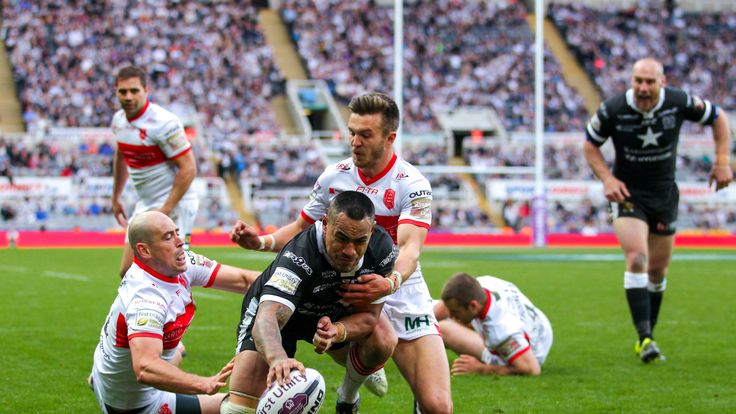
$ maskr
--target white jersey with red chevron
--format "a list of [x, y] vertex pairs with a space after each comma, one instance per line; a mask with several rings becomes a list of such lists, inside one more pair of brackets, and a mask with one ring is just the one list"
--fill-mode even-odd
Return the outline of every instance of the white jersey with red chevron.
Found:
[[[365, 177], [350, 158], [328, 167], [319, 177], [310, 195], [310, 202], [302, 209], [301, 216], [310, 223], [320, 220], [326, 213], [332, 198], [342, 191], [357, 191], [369, 196], [375, 207], [376, 222], [387, 230], [396, 244], [398, 224], [408, 223], [429, 229], [431, 222], [431, 209], [432, 193], [429, 181], [412, 165], [394, 154], [386, 168], [376, 176], [369, 178]], [[418, 270], [411, 278], [421, 277]]]
[[483, 338], [486, 347], [503, 361], [509, 363], [527, 351], [531, 350], [541, 365], [545, 360], [552, 344], [553, 336], [552, 328], [545, 314], [532, 303], [513, 283], [491, 276], [481, 276], [476, 278], [484, 289], [487, 297], [486, 307], [481, 316], [472, 321], [472, 326]]
[[193, 318], [195, 307], [191, 291], [192, 286], [211, 287], [220, 268], [219, 263], [187, 250], [187, 270], [175, 278], [164, 276], [142, 263], [136, 258], [120, 284], [117, 296], [111, 307], [100, 334], [100, 339], [94, 355], [93, 378], [102, 400], [109, 405], [121, 409], [139, 408], [153, 403], [157, 390], [137, 381], [132, 365], [129, 340], [138, 337], [158, 338], [163, 344], [162, 359], [169, 361], [173, 359], [177, 346]]
[[[112, 132], [116, 137], [118, 150], [122, 155], [137, 193], [142, 200], [149, 204], [167, 197], [172, 188], [176, 171], [172, 164], [167, 161], [180, 157], [192, 149], [191, 145], [185, 135], [182, 123], [177, 116], [158, 105], [148, 101], [137, 115], [128, 119], [123, 109], [115, 113], [111, 124]], [[181, 200], [196, 200], [196, 194], [191, 186]]]

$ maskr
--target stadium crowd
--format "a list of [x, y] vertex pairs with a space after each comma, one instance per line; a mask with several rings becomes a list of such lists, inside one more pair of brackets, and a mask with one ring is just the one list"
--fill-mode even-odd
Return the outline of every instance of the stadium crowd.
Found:
[[736, 81], [736, 71], [731, 58], [736, 52], [736, 16], [733, 12], [713, 13], [686, 13], [672, 2], [665, 2], [672, 7], [662, 7], [661, 3], [642, 1], [637, 6], [623, 9], [610, 5], [594, 8], [580, 4], [549, 4], [548, 15], [562, 32], [567, 42], [581, 63], [602, 91], [624, 91], [628, 86], [629, 70], [633, 61], [652, 55], [663, 63], [668, 82], [689, 92], [706, 98], [728, 110], [736, 109], [736, 96], [731, 92]]
[[[433, 112], [440, 104], [450, 109], [464, 105], [480, 105], [494, 108], [509, 130], [533, 130], [533, 37], [526, 21], [526, 13], [521, 2], [460, 2], [444, 0], [407, 2], [404, 7], [405, 65], [405, 130], [412, 132], [439, 131], [438, 121]], [[347, 99], [365, 90], [391, 90], [393, 10], [368, 0], [345, 2], [317, 2], [301, 0], [287, 0], [282, 3], [282, 16], [291, 28], [292, 34], [311, 78], [328, 80], [337, 95]], [[546, 113], [549, 131], [582, 129], [587, 117], [580, 96], [564, 82], [556, 59], [545, 49]]]
[[223, 2], [203, 2], [187, 0], [178, 2], [129, 0], [117, 2], [84, 2], [75, 7], [53, 1], [4, 3], [2, 14], [4, 39], [13, 68], [23, 111], [23, 118], [29, 131], [44, 130], [49, 126], [108, 126], [117, 107], [111, 84], [115, 69], [127, 63], [142, 65], [151, 72], [152, 99], [165, 106], [173, 102], [195, 107], [202, 117], [204, 133], [210, 140], [224, 140], [260, 131], [279, 131], [268, 100], [283, 89], [283, 79], [273, 61], [271, 49], [266, 46], [258, 24], [258, 13], [253, 1]]

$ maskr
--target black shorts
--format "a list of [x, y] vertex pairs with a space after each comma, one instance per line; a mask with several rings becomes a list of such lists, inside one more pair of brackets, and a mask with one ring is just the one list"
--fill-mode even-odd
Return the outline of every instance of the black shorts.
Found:
[[[282, 345], [289, 358], [293, 358], [296, 352], [298, 340], [302, 340], [312, 343], [317, 326], [318, 318], [305, 317], [295, 312], [281, 331], [282, 341]], [[241, 322], [238, 329], [238, 343], [236, 351], [238, 353], [248, 350], [257, 351], [255, 344], [252, 337], [252, 329], [255, 318], [255, 308], [249, 309], [244, 304], [241, 316]], [[346, 343], [335, 344], [329, 349], [333, 350], [342, 348]], [[257, 302], [254, 298], [250, 307], [257, 306]], [[333, 322], [339, 319], [330, 317]]]
[[679, 192], [678, 186], [674, 182], [671, 186], [661, 188], [644, 190], [629, 187], [629, 191], [631, 196], [621, 203], [613, 202], [609, 203], [610, 216], [612, 221], [620, 217], [631, 217], [640, 219], [646, 222], [649, 227], [649, 233], [666, 236], [675, 234], [676, 230], [676, 222], [678, 214]]

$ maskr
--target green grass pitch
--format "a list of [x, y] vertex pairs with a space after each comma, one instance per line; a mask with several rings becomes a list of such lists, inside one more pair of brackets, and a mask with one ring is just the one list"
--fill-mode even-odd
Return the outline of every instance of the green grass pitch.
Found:
[[[736, 273], [736, 253], [728, 250], [677, 250], [669, 272], [668, 287], [655, 337], [668, 360], [645, 366], [632, 354], [635, 335], [629, 316], [622, 287], [623, 260], [619, 250], [507, 249], [426, 249], [422, 257], [424, 273], [433, 296], [438, 296], [444, 279], [460, 269], [475, 275], [490, 274], [513, 281], [551, 318], [555, 341], [540, 378], [505, 378], [466, 376], [451, 378], [455, 413], [669, 413], [728, 412], [736, 408], [736, 352], [734, 348]], [[99, 330], [117, 290], [120, 249], [40, 249], [36, 250], [0, 250], [0, 374], [0, 413], [99, 413], [93, 394], [85, 384]], [[241, 296], [197, 287], [194, 294], [199, 310], [184, 340], [189, 352], [181, 368], [202, 375], [213, 375], [233, 355]], [[363, 413], [411, 413], [412, 396], [392, 362], [386, 366], [390, 384], [388, 395], [381, 399], [362, 391]], [[316, 355], [305, 342], [296, 356], [308, 366], [317, 368], [326, 378], [328, 393], [322, 412], [333, 412], [336, 388], [342, 377], [342, 370], [327, 357]], [[203, 248], [194, 250], [224, 263], [262, 270], [273, 256], [230, 248]]]

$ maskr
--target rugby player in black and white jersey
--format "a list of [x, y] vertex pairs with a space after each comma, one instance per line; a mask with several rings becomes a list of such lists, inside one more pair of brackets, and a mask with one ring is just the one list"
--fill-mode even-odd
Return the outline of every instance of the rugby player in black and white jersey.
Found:
[[[397, 341], [396, 337], [386, 338], [385, 332], [375, 331], [385, 297], [363, 306], [354, 306], [343, 301], [340, 290], [344, 283], [357, 283], [357, 277], [364, 275], [386, 275], [393, 267], [396, 255], [392, 239], [384, 229], [376, 225], [373, 204], [366, 195], [354, 191], [341, 192], [331, 203], [327, 216], [299, 234], [282, 248], [276, 258], [254, 283], [244, 299], [238, 331], [237, 356], [230, 382], [230, 395], [220, 411], [227, 414], [254, 413], [260, 395], [274, 380], [281, 384], [289, 381], [289, 371], [297, 369], [304, 373], [304, 365], [294, 358], [298, 339], [312, 342], [318, 353], [327, 352], [338, 362], [347, 364], [342, 392], [355, 397], [366, 377], [381, 369], [390, 356]], [[336, 407], [339, 413], [345, 409], [354, 412], [359, 404]]]
[[[631, 315], [638, 335], [635, 350], [643, 362], [651, 362], [661, 355], [652, 333], [657, 320], [666, 284], [666, 273], [672, 254], [679, 199], [679, 193], [675, 180], [676, 156], [681, 124], [687, 120], [711, 126], [715, 147], [715, 162], [709, 176], [709, 186], [715, 183], [715, 191], [729, 186], [733, 175], [730, 163], [730, 129], [727, 116], [720, 108], [710, 102], [675, 88], [666, 87], [662, 64], [655, 59], [647, 58], [637, 61], [633, 66], [630, 89], [603, 102], [586, 127], [585, 158], [604, 186], [604, 194], [609, 201], [614, 230], [625, 254], [626, 268], [624, 275], [624, 286]], [[615, 161], [613, 171], [609, 170], [600, 148], [608, 138], [612, 139], [615, 150]]]

